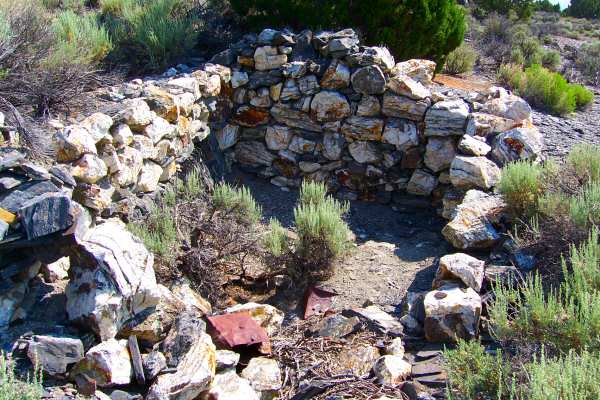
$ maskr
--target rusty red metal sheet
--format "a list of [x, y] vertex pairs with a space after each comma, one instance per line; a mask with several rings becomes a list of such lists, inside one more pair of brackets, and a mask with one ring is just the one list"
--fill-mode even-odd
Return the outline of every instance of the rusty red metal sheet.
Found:
[[241, 312], [237, 313], [227, 314], [207, 317], [208, 322], [215, 339], [223, 345], [232, 348], [239, 346], [248, 346], [256, 344], [270, 344], [267, 332], [254, 320], [250, 317], [249, 313]]
[[332, 298], [338, 294], [338, 293], [332, 290], [316, 286], [312, 286], [307, 289], [305, 297], [305, 305], [304, 320], [314, 315], [320, 315], [324, 314], [328, 311], [331, 310]]

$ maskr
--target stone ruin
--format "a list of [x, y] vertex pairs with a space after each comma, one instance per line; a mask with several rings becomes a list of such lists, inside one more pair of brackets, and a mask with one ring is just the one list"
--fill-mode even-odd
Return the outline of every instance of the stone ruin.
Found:
[[[211, 143], [229, 164], [235, 163], [286, 190], [300, 186], [303, 179], [322, 181], [339, 197], [409, 205], [411, 196], [427, 198], [449, 222], [441, 233], [459, 250], [490, 249], [501, 241], [499, 228], [505, 213], [505, 203], [493, 190], [500, 177], [500, 167], [513, 160], [539, 161], [544, 140], [532, 123], [530, 106], [523, 100], [495, 86], [481, 93], [446, 87], [434, 82], [435, 63], [425, 60], [396, 61], [385, 47], [361, 47], [355, 31], [294, 33], [267, 29], [258, 35], [249, 35], [196, 70], [171, 68], [164, 76], [135, 80], [101, 93], [119, 106], [113, 114], [95, 113], [72, 125], [55, 127], [56, 160], [46, 167], [29, 162], [18, 150], [0, 149], [0, 329], [27, 317], [22, 305], [30, 282], [39, 272], [68, 278], [65, 294], [68, 319], [96, 336], [91, 349], [75, 336], [37, 335], [21, 338], [14, 347], [33, 360], [43, 353], [42, 365], [48, 373], [75, 381], [80, 392], [103, 397], [97, 389], [145, 382], [150, 399], [192, 399], [202, 393], [212, 399], [269, 398], [281, 387], [281, 373], [271, 358], [255, 358], [239, 376], [230, 370], [239, 361], [235, 353], [216, 349], [201, 317], [212, 314], [210, 305], [186, 286], [167, 288], [156, 283], [152, 255], [120, 220], [144, 210], [163, 185], [174, 179], [180, 166], [200, 143]], [[460, 252], [442, 257], [431, 292], [407, 294], [401, 322], [373, 306], [357, 311], [360, 318], [435, 342], [453, 341], [456, 336], [468, 338], [478, 335], [483, 280], [492, 269], [482, 261]], [[404, 382], [411, 369], [397, 352], [364, 366], [386, 383]], [[269, 336], [280, 327], [284, 316], [270, 305], [242, 305]], [[135, 357], [138, 346], [124, 339], [133, 336], [152, 345], [152, 351]]]

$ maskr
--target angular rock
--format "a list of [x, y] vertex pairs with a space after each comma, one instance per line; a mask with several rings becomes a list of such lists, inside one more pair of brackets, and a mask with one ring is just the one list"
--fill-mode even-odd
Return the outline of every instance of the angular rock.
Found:
[[128, 125], [133, 130], [137, 132], [143, 130], [145, 126], [149, 125], [152, 121], [154, 116], [146, 102], [141, 99], [125, 100], [126, 108], [119, 112], [115, 118], [116, 122], [121, 122]]
[[437, 178], [433, 175], [421, 169], [416, 169], [409, 180], [406, 190], [409, 194], [412, 194], [422, 196], [429, 196], [436, 187], [438, 182]]
[[388, 83], [388, 88], [393, 92], [398, 95], [405, 96], [414, 100], [422, 100], [431, 97], [431, 92], [422, 84], [406, 75], [393, 75], [390, 79]]
[[150, 388], [146, 397], [147, 400], [191, 400], [195, 399], [204, 391], [208, 389], [215, 375], [216, 367], [216, 350], [209, 335], [205, 333], [201, 333], [196, 339], [185, 356], [179, 364], [175, 372], [171, 373], [161, 374]]
[[239, 142], [235, 147], [235, 155], [236, 159], [240, 164], [254, 167], [261, 166], [271, 166], [276, 156], [268, 151], [263, 143], [255, 141], [251, 141], [249, 142]]
[[71, 201], [69, 197], [61, 193], [50, 192], [37, 197], [31, 200], [23, 206], [19, 212], [21, 223], [27, 235], [28, 240], [31, 240], [61, 231], [70, 227], [73, 223], [73, 212], [71, 208]]
[[238, 376], [235, 371], [225, 371], [216, 375], [208, 391], [204, 393], [201, 399], [206, 400], [260, 400], [261, 398], [257, 392], [253, 388], [248, 380]]
[[161, 344], [161, 350], [165, 356], [167, 361], [167, 365], [171, 367], [177, 367], [197, 340], [206, 330], [206, 323], [194, 313], [186, 311], [179, 314], [175, 320], [173, 325], [166, 338]]
[[81, 376], [94, 381], [98, 387], [110, 387], [118, 385], [126, 385], [132, 382], [133, 370], [130, 355], [127, 346], [127, 341], [123, 340], [109, 339], [93, 347], [86, 353], [85, 358], [78, 362], [71, 371], [71, 377], [77, 380]]
[[278, 54], [276, 47], [268, 46], [265, 46], [257, 48], [254, 54], [254, 66], [256, 70], [261, 71], [265, 71], [275, 69], [280, 67], [287, 62], [287, 55], [283, 54]]
[[310, 174], [315, 172], [319, 170], [321, 168], [321, 164], [314, 162], [309, 162], [299, 161], [298, 166], [302, 172], [306, 174]]
[[489, 248], [494, 246], [500, 238], [499, 234], [494, 228], [492, 224], [499, 222], [501, 216], [505, 213], [506, 205], [500, 196], [487, 194], [477, 190], [469, 190], [466, 194], [462, 203], [456, 209], [454, 218], [443, 228], [442, 233], [447, 240], [455, 247], [461, 249], [468, 249]]
[[21, 153], [15, 150], [10, 150], [4, 153], [0, 153], [0, 172], [13, 168], [17, 167], [22, 164], [25, 160], [25, 156]]
[[351, 73], [350, 68], [338, 59], [334, 59], [330, 64], [326, 70], [320, 82], [320, 86], [326, 89], [332, 90], [343, 89], [349, 86]]
[[467, 118], [469, 114], [469, 107], [463, 100], [449, 100], [436, 103], [427, 111], [425, 118], [425, 136], [439, 136], [464, 135], [465, 131]]
[[270, 113], [277, 122], [288, 126], [314, 132], [322, 132], [323, 129], [321, 125], [315, 122], [310, 118], [309, 114], [299, 111], [290, 108], [278, 103], [271, 108]]
[[338, 363], [340, 366], [341, 371], [349, 372], [357, 376], [365, 376], [370, 372], [374, 363], [380, 356], [380, 352], [376, 347], [368, 345], [356, 345], [352, 346], [349, 346], [342, 351], [338, 358]]
[[320, 86], [317, 77], [314, 75], [308, 75], [298, 79], [298, 85], [300, 92], [304, 95], [311, 95], [315, 94], [320, 91]]
[[[217, 74], [212, 74], [206, 71], [195, 71], [192, 75], [195, 77], [198, 85], [199, 92], [202, 98], [206, 98], [218, 96], [221, 91], [221, 82], [224, 78]], [[227, 75], [226, 80], [231, 80], [229, 69], [229, 75]]]
[[241, 372], [241, 377], [247, 379], [251, 384], [254, 390], [260, 393], [262, 398], [265, 396], [273, 396], [282, 388], [282, 380], [281, 371], [278, 362], [275, 360], [263, 357], [255, 357], [250, 360], [247, 367]]
[[425, 335], [428, 341], [435, 342], [454, 342], [458, 338], [467, 340], [477, 337], [482, 304], [481, 297], [471, 288], [464, 289], [457, 284], [451, 283], [447, 283], [435, 290], [430, 292], [426, 295], [424, 300], [425, 316]]
[[316, 143], [298, 136], [294, 136], [291, 141], [288, 148], [291, 151], [298, 154], [311, 153], [313, 152], [316, 146]]
[[70, 320], [81, 322], [96, 333], [103, 340], [114, 338], [124, 322], [148, 308], [156, 306], [159, 300], [159, 296], [153, 269], [153, 255], [146, 250], [141, 241], [128, 232], [125, 226], [121, 221], [113, 219], [97, 226], [89, 232], [84, 241], [80, 242], [71, 259], [71, 278], [65, 290], [67, 300], [66, 309]]
[[343, 135], [336, 133], [325, 133], [323, 137], [323, 156], [329, 160], [335, 161], [340, 159], [346, 142]]
[[349, 116], [350, 114], [350, 106], [346, 98], [338, 92], [330, 91], [321, 91], [313, 97], [310, 108], [311, 110], [311, 114], [315, 117], [317, 121], [324, 122], [331, 122], [339, 120]]
[[244, 85], [249, 82], [249, 78], [247, 73], [242, 71], [234, 71], [232, 75], [231, 86], [235, 89]]
[[367, 140], [380, 141], [382, 137], [383, 125], [384, 123], [382, 119], [353, 116], [346, 119], [345, 123], [342, 126], [341, 131], [347, 138], [357, 140]]
[[94, 210], [101, 211], [108, 208], [112, 203], [112, 197], [115, 192], [115, 187], [106, 180], [102, 180], [97, 184], [84, 184], [78, 185], [73, 194], [73, 199], [85, 206]]
[[283, 101], [297, 100], [301, 97], [301, 93], [299, 88], [294, 79], [287, 79], [284, 83], [280, 95], [280, 100]]
[[293, 131], [289, 128], [285, 126], [277, 125], [267, 127], [265, 138], [265, 142], [269, 150], [278, 151], [287, 149], [290, 142], [293, 136]]
[[154, 350], [143, 357], [143, 365], [144, 373], [145, 377], [148, 382], [152, 382], [163, 370], [167, 368], [167, 364], [165, 356], [159, 351]]
[[430, 137], [428, 140], [424, 160], [426, 166], [434, 172], [439, 172], [449, 168], [456, 156], [456, 145], [454, 139], [442, 137]]
[[491, 151], [491, 147], [485, 142], [467, 134], [463, 136], [458, 145], [458, 149], [464, 154], [468, 155], [481, 156], [485, 156]]
[[418, 101], [407, 98], [407, 97], [395, 95], [389, 92], [386, 92], [383, 97], [383, 105], [382, 112], [385, 116], [408, 119], [414, 121], [422, 121], [428, 108], [432, 102], [428, 99]]
[[395, 145], [398, 150], [404, 151], [408, 149], [419, 145], [419, 139], [416, 125], [414, 122], [401, 119], [397, 119], [389, 118], [386, 123], [382, 138], [383, 142]]
[[249, 79], [247, 86], [250, 89], [255, 89], [259, 87], [269, 87], [278, 84], [282, 81], [282, 74], [280, 70], [272, 70], [270, 71], [256, 71], [250, 74]]
[[286, 77], [296, 79], [303, 77], [307, 73], [308, 69], [307, 62], [303, 61], [293, 61], [283, 65], [282, 70], [283, 76]]
[[241, 106], [243, 107], [239, 107], [231, 121], [231, 123], [237, 124], [246, 127], [256, 127], [260, 125], [266, 125], [269, 121], [269, 115], [268, 111], [263, 110], [246, 106]]
[[362, 51], [350, 55], [348, 58], [352, 60], [357, 65], [364, 66], [378, 65], [383, 71], [388, 72], [392, 70], [395, 65], [394, 57], [386, 47], [365, 47]]
[[357, 116], [368, 117], [379, 116], [381, 109], [381, 105], [378, 98], [376, 96], [368, 95], [363, 95], [357, 107], [356, 114]]
[[398, 336], [402, 335], [402, 326], [398, 320], [375, 305], [372, 305], [367, 307], [352, 309], [352, 313], [357, 315], [369, 324], [371, 328], [381, 333], [393, 336]]
[[356, 141], [349, 144], [348, 147], [349, 152], [356, 162], [361, 163], [374, 163], [380, 161], [382, 157], [380, 150], [373, 144], [369, 142], [361, 141]]
[[313, 327], [311, 327], [311, 331], [315, 336], [324, 337], [342, 338], [354, 332], [356, 332], [360, 325], [360, 320], [356, 317], [347, 318], [340, 314], [334, 314], [326, 317], [320, 321]]
[[436, 67], [436, 63], [432, 61], [419, 59], [412, 59], [404, 62], [397, 63], [390, 73], [393, 75], [406, 75], [425, 85], [431, 84]]
[[81, 340], [73, 337], [65, 337], [38, 335], [34, 335], [28, 342], [27, 355], [33, 365], [39, 366], [43, 372], [52, 376], [65, 374], [69, 365], [79, 362], [84, 356], [84, 348]]
[[496, 134], [507, 131], [516, 127], [519, 125], [516, 121], [484, 113], [475, 112], [470, 114], [467, 123], [466, 134], [470, 136], [477, 136], [485, 138], [496, 135]]
[[240, 355], [234, 351], [226, 350], [217, 350], [216, 355], [216, 365], [217, 371], [222, 371], [227, 370], [233, 368], [237, 366], [240, 359]]
[[515, 121], [518, 123], [527, 122], [531, 121], [532, 110], [530, 106], [526, 101], [519, 97], [514, 95], [509, 95], [493, 99], [484, 104], [483, 108], [485, 112], [496, 116]]
[[401, 358], [404, 356], [405, 352], [404, 344], [402, 338], [398, 337], [397, 337], [393, 339], [389, 345], [387, 345], [385, 351], [387, 355], [391, 355], [396, 356]]
[[145, 127], [144, 131], [144, 135], [152, 139], [153, 143], [158, 143], [161, 139], [165, 138], [172, 138], [175, 133], [176, 127], [168, 122], [168, 121], [161, 117], [155, 117], [149, 125]]
[[434, 289], [443, 285], [445, 280], [459, 279], [465, 284], [477, 292], [481, 291], [484, 275], [485, 260], [483, 261], [463, 253], [456, 253], [454, 254], [446, 255], [440, 258], [439, 264], [434, 281], [432, 285]]
[[412, 368], [411, 364], [404, 360], [401, 356], [389, 355], [385, 355], [378, 359], [373, 366], [373, 371], [378, 383], [392, 386], [396, 386], [402, 383], [410, 376]]
[[80, 122], [80, 126], [86, 129], [90, 133], [96, 144], [103, 139], [110, 139], [110, 129], [113, 124], [113, 119], [109, 116], [105, 114], [101, 113], [93, 113]]
[[373, 65], [372, 66], [362, 67], [352, 74], [351, 79], [353, 89], [357, 92], [365, 95], [380, 94], [384, 94], [387, 82], [385, 75], [379, 66]]
[[[117, 155], [119, 163], [121, 167], [119, 171], [114, 174], [111, 178], [118, 186], [125, 187], [136, 183], [143, 167], [144, 159], [143, 153], [133, 147], [124, 147]], [[155, 157], [156, 153], [154, 147], [152, 147], [152, 157]], [[135, 135], [135, 138], [142, 138], [149, 139], [139, 135]], [[150, 151], [146, 148], [141, 148], [147, 153]]]
[[222, 129], [217, 131], [216, 136], [217, 141], [221, 150], [225, 150], [235, 145], [239, 139], [240, 135], [240, 127], [237, 125], [228, 124]]
[[62, 132], [57, 133], [55, 138], [57, 147], [57, 153], [56, 157], [59, 162], [64, 162], [73, 161], [79, 159], [82, 155], [87, 153], [92, 154], [97, 154], [96, 143], [91, 134], [83, 127], [75, 125], [67, 126]]
[[501, 171], [495, 163], [485, 157], [478, 157], [456, 156], [452, 162], [450, 170], [450, 178], [451, 182], [455, 187], [465, 189], [474, 188], [489, 189], [495, 186], [500, 179]]
[[509, 131], [499, 134], [494, 141], [492, 153], [496, 160], [503, 164], [520, 160], [528, 160], [534, 162], [540, 161], [543, 157], [542, 152], [544, 145], [544, 140], [542, 135], [537, 128], [516, 128]]
[[74, 162], [70, 172], [73, 177], [78, 181], [90, 184], [94, 184], [107, 175], [108, 169], [103, 160], [95, 154], [84, 154], [81, 158]]
[[156, 191], [161, 175], [162, 177], [163, 170], [161, 166], [151, 161], [145, 161], [138, 179], [136, 187], [138, 191], [147, 193]]
[[240, 304], [226, 309], [224, 312], [228, 314], [242, 312], [247, 312], [259, 325], [265, 329], [270, 336], [274, 335], [281, 327], [284, 319], [284, 313], [271, 305], [254, 303], [250, 302], [251, 303]]

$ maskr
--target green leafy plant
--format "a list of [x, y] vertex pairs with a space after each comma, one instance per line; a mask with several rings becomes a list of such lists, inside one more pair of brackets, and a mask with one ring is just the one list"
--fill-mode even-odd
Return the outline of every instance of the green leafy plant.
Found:
[[543, 66], [549, 70], [556, 71], [560, 65], [561, 61], [560, 54], [559, 52], [554, 50], [544, 51], [542, 54], [541, 62]]
[[468, 73], [472, 72], [474, 66], [477, 59], [477, 54], [472, 47], [464, 43], [447, 55], [445, 66], [444, 64], [444, 72], [451, 75]]
[[405, 1], [393, 0], [298, 0], [294, 1], [282, 0], [231, 0], [234, 9], [243, 19], [248, 27], [283, 27], [290, 26], [297, 29], [311, 28], [316, 29], [341, 29], [351, 27], [355, 28], [363, 34], [368, 44], [377, 45], [383, 43], [388, 46], [397, 59], [424, 58], [435, 60], [441, 68], [448, 53], [461, 44], [466, 29], [464, 11], [452, 0], [409, 0]]
[[271, 219], [269, 223], [269, 227], [267, 232], [264, 237], [263, 244], [269, 253], [276, 257], [280, 257], [289, 251], [289, 246], [288, 237], [286, 232], [279, 221], [275, 219]]
[[571, 198], [570, 203], [570, 213], [572, 221], [577, 225], [583, 227], [596, 225], [600, 225], [600, 182], [591, 182], [585, 186], [582, 192], [578, 195]]
[[527, 161], [517, 161], [507, 165], [502, 169], [502, 173], [498, 188], [510, 209], [512, 209], [515, 215], [523, 215], [530, 216], [536, 211], [537, 201], [543, 190], [542, 180], [543, 166]]
[[0, 400], [40, 400], [44, 392], [42, 384], [42, 371], [35, 367], [34, 375], [25, 380], [20, 380], [15, 377], [13, 365], [11, 361], [6, 357], [4, 353], [0, 353]]

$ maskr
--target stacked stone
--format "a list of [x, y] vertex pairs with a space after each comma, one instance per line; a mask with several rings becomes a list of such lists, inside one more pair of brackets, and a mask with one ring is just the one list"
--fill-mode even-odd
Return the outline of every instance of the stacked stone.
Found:
[[517, 159], [539, 159], [542, 145], [541, 135], [531, 124], [531, 109], [525, 101], [499, 88], [492, 88], [484, 93], [467, 92], [445, 88], [432, 82], [436, 64], [426, 60], [413, 60], [397, 63], [386, 47], [362, 47], [355, 32], [349, 28], [339, 32], [299, 33], [267, 29], [258, 35], [246, 35], [243, 40], [213, 58], [214, 62], [223, 63], [232, 67], [231, 89], [235, 110], [227, 125], [216, 133], [219, 145], [233, 161], [271, 180], [273, 184], [284, 187], [297, 187], [304, 178], [326, 182], [332, 190], [340, 189], [345, 198], [355, 198], [363, 194], [389, 202], [395, 191], [421, 196], [442, 195], [449, 188], [490, 190], [498, 181], [502, 164]]
[[110, 99], [120, 103], [120, 110], [112, 117], [102, 113], [92, 114], [77, 124], [68, 126], [55, 135], [58, 162], [65, 164], [77, 183], [73, 196], [76, 201], [104, 216], [116, 214], [127, 215], [135, 205], [136, 195], [155, 192], [159, 184], [170, 181], [177, 171], [178, 163], [190, 156], [194, 148], [194, 140], [204, 140], [209, 134], [208, 118], [223, 85], [230, 82], [230, 68], [208, 64], [203, 68], [192, 73], [156, 80], [135, 80], [108, 92]]

